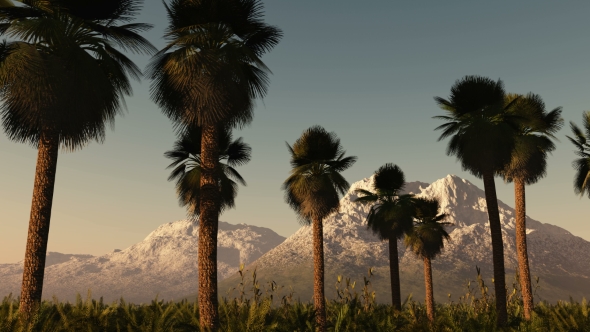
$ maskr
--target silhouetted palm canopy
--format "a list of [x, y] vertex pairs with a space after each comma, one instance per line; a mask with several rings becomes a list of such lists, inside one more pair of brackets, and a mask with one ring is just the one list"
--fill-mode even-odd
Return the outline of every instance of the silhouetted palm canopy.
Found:
[[566, 136], [574, 145], [577, 148], [576, 155], [581, 158], [575, 160], [572, 164], [576, 172], [574, 179], [574, 192], [582, 196], [586, 193], [590, 198], [590, 144], [587, 139], [590, 139], [590, 111], [583, 112], [583, 130], [578, 127], [574, 122], [570, 122], [570, 127], [575, 137]]
[[[201, 152], [201, 127], [194, 127], [184, 131], [181, 136], [174, 144], [173, 150], [167, 151], [164, 155], [173, 161], [168, 167], [173, 169], [168, 179], [170, 181], [175, 180], [179, 202], [180, 206], [186, 206], [191, 216], [198, 216], [200, 212], [199, 208], [200, 204]], [[218, 173], [221, 202], [219, 211], [235, 207], [235, 200], [238, 190], [238, 184], [246, 185], [245, 181], [235, 168], [249, 162], [251, 157], [251, 147], [242, 141], [241, 137], [232, 141], [232, 135], [230, 130], [223, 130], [218, 141], [220, 152]]]
[[467, 76], [455, 82], [452, 87], [449, 99], [434, 97], [440, 108], [446, 111], [446, 116], [433, 117], [447, 122], [434, 130], [443, 130], [438, 140], [450, 137], [447, 147], [447, 155], [455, 155], [462, 164], [462, 168], [476, 176], [483, 179], [486, 199], [492, 244], [496, 300], [497, 324], [501, 326], [507, 322], [505, 278], [503, 243], [494, 176], [500, 174], [511, 161], [515, 145], [517, 130], [521, 118], [513, 114], [511, 110], [518, 98], [509, 103], [505, 104], [505, 93], [502, 81], [494, 81], [486, 77], [474, 76]]
[[439, 215], [440, 204], [437, 199], [416, 198], [414, 202], [415, 208], [415, 212], [414, 217], [416, 221], [415, 225], [410, 232], [408, 232], [404, 240], [405, 245], [413, 252], [420, 257], [433, 258], [440, 253], [444, 246], [444, 241], [451, 239], [444, 226], [452, 224], [443, 221], [449, 216], [443, 213]]
[[287, 143], [291, 158], [292, 172], [283, 185], [285, 192], [285, 200], [297, 214], [302, 224], [309, 224], [315, 219], [322, 220], [331, 213], [337, 210], [339, 206], [339, 194], [345, 195], [350, 185], [340, 173], [353, 165], [357, 158], [353, 156], [344, 157], [345, 153], [335, 133], [327, 131], [320, 126], [313, 126], [306, 130], [295, 142], [292, 147]]
[[151, 87], [152, 98], [162, 109], [165, 114], [178, 126], [193, 125], [204, 126], [222, 123], [232, 126], [239, 126], [249, 123], [253, 116], [254, 99], [266, 95], [269, 70], [260, 59], [263, 54], [273, 48], [283, 35], [280, 30], [263, 22], [262, 4], [257, 0], [227, 0], [223, 1], [211, 0], [172, 0], [169, 5], [165, 4], [169, 23], [165, 36], [169, 44], [154, 56], [148, 67], [149, 76], [153, 81]]
[[391, 239], [392, 234], [396, 238], [400, 238], [406, 232], [412, 229], [413, 198], [413, 194], [400, 194], [406, 184], [405, 176], [400, 168], [396, 165], [388, 163], [379, 168], [375, 174], [373, 185], [374, 192], [362, 189], [357, 189], [356, 192], [359, 196], [355, 201], [365, 204], [373, 204], [367, 216], [368, 227], [382, 240]]
[[61, 146], [71, 150], [81, 147], [91, 139], [102, 141], [105, 135], [105, 123], [113, 124], [115, 116], [122, 111], [124, 103], [123, 96], [132, 94], [128, 76], [139, 79], [141, 72], [135, 64], [116, 48], [139, 53], [148, 53], [157, 51], [152, 45], [137, 33], [152, 28], [149, 24], [129, 23], [137, 13], [142, 1], [132, 0], [83, 1], [65, 0], [42, 1], [38, 0], [23, 0], [19, 6], [14, 6], [6, 0], [0, 6], [0, 32], [11, 41], [0, 44], [0, 97], [3, 101], [0, 111], [4, 128], [10, 139], [37, 146], [42, 131], [51, 129], [54, 135], [58, 135]]
[[502, 81], [493, 81], [485, 77], [473, 76], [467, 76], [453, 85], [449, 99], [434, 97], [440, 108], [446, 111], [447, 115], [433, 117], [447, 122], [434, 130], [443, 130], [438, 140], [442, 140], [451, 136], [447, 149], [447, 155], [455, 155], [461, 162], [462, 168], [481, 178], [486, 170], [497, 172], [503, 169], [510, 161], [515, 142], [514, 136], [519, 117], [515, 116], [509, 111], [517, 100], [505, 104], [505, 93]]
[[509, 104], [516, 100], [511, 108], [510, 112], [519, 118], [516, 128], [516, 141], [511, 161], [502, 172], [502, 175], [506, 181], [510, 182], [517, 178], [523, 179], [525, 184], [529, 185], [535, 183], [546, 174], [547, 160], [547, 154], [555, 150], [555, 145], [551, 139], [555, 139], [554, 134], [560, 130], [563, 124], [563, 120], [561, 117], [562, 108], [559, 107], [547, 112], [542, 98], [538, 95], [530, 93], [525, 96], [521, 96], [513, 94], [506, 96], [506, 104]]

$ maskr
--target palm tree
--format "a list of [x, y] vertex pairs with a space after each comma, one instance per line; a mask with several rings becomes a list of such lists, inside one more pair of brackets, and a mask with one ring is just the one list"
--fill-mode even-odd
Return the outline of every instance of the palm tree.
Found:
[[[174, 144], [173, 150], [167, 151], [164, 155], [173, 161], [168, 167], [173, 169], [168, 179], [169, 181], [176, 180], [176, 188], [180, 206], [186, 206], [190, 217], [198, 216], [200, 212], [199, 208], [200, 204], [201, 150], [201, 128], [193, 127], [184, 132]], [[221, 133], [218, 144], [220, 149], [218, 175], [221, 201], [220, 206], [220, 213], [226, 209], [235, 207], [235, 199], [238, 189], [238, 183], [245, 186], [246, 182], [234, 167], [243, 165], [249, 162], [251, 157], [251, 147], [242, 141], [241, 137], [232, 141], [232, 135], [230, 130], [224, 129]]]
[[329, 215], [339, 209], [339, 194], [345, 195], [350, 185], [340, 173], [353, 165], [357, 158], [353, 156], [344, 157], [345, 153], [335, 133], [326, 131], [322, 126], [312, 126], [303, 132], [300, 138], [296, 140], [292, 147], [287, 143], [288, 149], [291, 155], [290, 161], [292, 168], [290, 176], [283, 183], [282, 188], [285, 192], [285, 200], [296, 213], [302, 225], [312, 225], [313, 231], [314, 277], [314, 305], [316, 312], [316, 322], [319, 331], [326, 331], [326, 320], [324, 282], [323, 220]]
[[549, 112], [545, 111], [545, 104], [539, 95], [530, 93], [525, 96], [513, 95], [507, 95], [506, 102], [509, 103], [518, 98], [511, 111], [521, 118], [517, 131], [516, 142], [511, 161], [501, 173], [506, 182], [514, 182], [515, 193], [516, 227], [516, 242], [518, 258], [520, 284], [523, 302], [525, 319], [530, 320], [533, 307], [533, 300], [526, 237], [526, 220], [525, 185], [532, 185], [545, 176], [547, 164], [547, 154], [554, 150], [556, 145], [550, 140], [556, 138], [552, 135], [561, 129], [563, 122], [561, 115], [562, 108], [558, 107]]
[[404, 241], [405, 245], [411, 249], [417, 256], [423, 259], [426, 296], [425, 300], [427, 308], [427, 316], [432, 324], [434, 321], [434, 304], [432, 275], [431, 260], [440, 253], [444, 246], [444, 240], [450, 240], [450, 236], [446, 231], [444, 225], [452, 225], [447, 222], [441, 222], [449, 216], [446, 214], [437, 214], [440, 209], [440, 202], [436, 199], [417, 198], [415, 201], [415, 212], [414, 216], [416, 223], [411, 231], [406, 234]]
[[444, 130], [438, 140], [451, 137], [447, 149], [447, 155], [455, 155], [461, 162], [463, 169], [468, 171], [475, 176], [483, 179], [491, 234], [494, 272], [494, 285], [496, 302], [497, 322], [498, 326], [503, 326], [507, 320], [504, 256], [502, 233], [495, 187], [494, 176], [501, 172], [510, 161], [515, 145], [515, 126], [516, 119], [509, 112], [515, 102], [504, 105], [505, 91], [501, 80], [495, 81], [488, 78], [476, 76], [467, 76], [452, 85], [449, 100], [435, 96], [435, 101], [448, 115], [433, 117], [447, 122], [434, 130]]
[[575, 160], [572, 165], [576, 171], [576, 174], [574, 178], [574, 192], [578, 195], [582, 196], [587, 193], [590, 198], [590, 144], [587, 139], [590, 139], [590, 111], [583, 112], [583, 122], [584, 132], [573, 122], [570, 122], [570, 127], [575, 137], [566, 136], [574, 145], [577, 149], [576, 153], [580, 158]]
[[199, 232], [198, 257], [199, 281], [199, 301], [200, 323], [203, 328], [217, 329], [218, 323], [217, 266], [217, 238], [220, 201], [218, 183], [219, 148], [217, 144], [220, 126], [229, 127], [242, 126], [252, 121], [255, 98], [265, 96], [268, 84], [268, 69], [261, 60], [261, 56], [277, 44], [282, 35], [280, 30], [263, 22], [263, 4], [258, 0], [171, 0], [169, 6], [165, 4], [169, 23], [165, 36], [169, 43], [152, 59], [148, 68], [149, 76], [152, 80], [151, 93], [152, 98], [175, 124], [176, 128], [182, 129], [187, 126], [198, 126], [202, 127]]
[[382, 240], [387, 240], [389, 244], [390, 278], [391, 282], [392, 302], [394, 309], [401, 310], [401, 296], [399, 272], [399, 264], [397, 242], [406, 232], [410, 231], [412, 227], [413, 201], [413, 194], [406, 194], [402, 195], [401, 192], [406, 184], [404, 175], [401, 169], [396, 165], [388, 163], [379, 168], [374, 175], [373, 186], [374, 192], [362, 189], [357, 189], [356, 192], [359, 196], [355, 201], [363, 204], [372, 204], [369, 212], [367, 216], [367, 226]]
[[28, 320], [41, 301], [46, 253], [59, 147], [71, 151], [83, 148], [90, 140], [104, 141], [106, 122], [113, 124], [116, 115], [120, 113], [124, 104], [123, 96], [132, 94], [129, 76], [139, 79], [141, 72], [135, 64], [115, 47], [139, 53], [150, 53], [156, 49], [137, 33], [149, 29], [150, 25], [138, 23], [129, 23], [138, 12], [141, 1], [137, 0], [41, 1], [23, 0], [19, 6], [15, 6], [9, 1], [0, 2], [0, 32], [12, 41], [0, 44], [0, 97], [2, 101], [0, 112], [4, 129], [10, 139], [29, 144], [38, 149], [38, 154], [25, 258], [19, 311], [23, 320]]

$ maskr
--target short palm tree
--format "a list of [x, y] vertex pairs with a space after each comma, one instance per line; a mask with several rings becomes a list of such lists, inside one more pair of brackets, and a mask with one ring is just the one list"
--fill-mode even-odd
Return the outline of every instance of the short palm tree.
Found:
[[[201, 155], [201, 128], [193, 127], [184, 131], [181, 136], [174, 144], [173, 150], [167, 151], [164, 155], [173, 161], [167, 168], [173, 168], [168, 180], [176, 180], [176, 189], [180, 205], [187, 208], [190, 217], [195, 217], [199, 215], [200, 197]], [[231, 130], [223, 129], [220, 134], [218, 145], [220, 149], [218, 175], [221, 201], [220, 206], [220, 213], [226, 209], [235, 207], [235, 200], [238, 190], [238, 184], [246, 185], [245, 181], [235, 168], [249, 162], [251, 157], [251, 147], [242, 141], [241, 137], [233, 141]]]
[[581, 158], [575, 160], [572, 164], [576, 172], [574, 179], [574, 192], [582, 197], [586, 193], [590, 198], [590, 117], [590, 111], [583, 112], [583, 132], [574, 122], [570, 122], [570, 127], [575, 137], [566, 136], [574, 145], [577, 150], [575, 154]]
[[357, 189], [356, 192], [359, 196], [355, 201], [363, 204], [370, 204], [372, 205], [367, 216], [367, 226], [382, 240], [387, 240], [389, 244], [390, 278], [391, 282], [392, 302], [393, 307], [397, 310], [401, 310], [401, 296], [399, 272], [399, 263], [397, 243], [402, 236], [412, 228], [413, 202], [413, 194], [401, 194], [406, 183], [404, 174], [398, 166], [390, 163], [387, 163], [379, 168], [374, 174], [373, 187], [374, 192], [362, 189]]
[[345, 195], [350, 185], [340, 173], [353, 165], [356, 160], [354, 156], [344, 157], [345, 153], [335, 133], [326, 131], [322, 126], [313, 126], [303, 132], [292, 146], [286, 143], [292, 159], [290, 161], [292, 168], [290, 176], [283, 183], [282, 188], [285, 192], [285, 200], [296, 213], [301, 223], [305, 225], [312, 225], [313, 233], [314, 289], [314, 305], [316, 312], [316, 322], [319, 331], [326, 331], [326, 317], [324, 284], [323, 220], [329, 215], [339, 209], [339, 194]]
[[202, 127], [198, 261], [199, 279], [199, 301], [200, 323], [203, 329], [217, 329], [219, 323], [217, 283], [217, 240], [220, 200], [218, 186], [219, 149], [218, 144], [219, 128], [241, 126], [249, 123], [253, 117], [254, 99], [266, 95], [269, 70], [259, 58], [277, 44], [282, 35], [280, 30], [263, 22], [263, 6], [260, 0], [172, 0], [165, 5], [169, 24], [165, 34], [168, 44], [152, 59], [148, 68], [149, 76], [152, 80], [151, 97], [180, 130], [188, 126], [198, 126]]
[[41, 301], [45, 262], [59, 147], [73, 151], [81, 148], [93, 139], [101, 143], [105, 138], [105, 123], [113, 124], [116, 115], [122, 111], [124, 96], [132, 94], [129, 76], [139, 79], [141, 72], [132, 61], [114, 47], [136, 52], [149, 53], [155, 51], [154, 47], [137, 33], [150, 28], [147, 24], [129, 23], [137, 13], [142, 1], [135, 0], [41, 1], [23, 0], [19, 6], [15, 6], [9, 1], [0, 2], [0, 33], [11, 40], [0, 45], [0, 95], [1, 102], [0, 113], [4, 129], [10, 139], [29, 144], [38, 149], [38, 154], [27, 242], [19, 311], [25, 321], [35, 311]]
[[551, 139], [555, 139], [554, 134], [561, 129], [563, 122], [561, 115], [562, 108], [558, 107], [549, 112], [546, 111], [544, 102], [540, 96], [531, 93], [525, 96], [521, 96], [512, 94], [507, 96], [506, 100], [507, 104], [518, 98], [511, 111], [522, 119], [517, 127], [516, 145], [512, 155], [512, 160], [501, 173], [506, 182], [514, 182], [515, 193], [516, 227], [516, 244], [518, 257], [519, 273], [525, 320], [530, 320], [533, 307], [533, 300], [526, 237], [526, 220], [525, 185], [532, 185], [545, 176], [547, 164], [547, 154], [554, 150], [555, 146]]
[[516, 118], [509, 112], [515, 101], [505, 105], [505, 91], [501, 80], [495, 81], [488, 78], [477, 76], [467, 76], [452, 85], [449, 99], [435, 97], [436, 102], [448, 115], [433, 117], [447, 122], [434, 130], [444, 130], [438, 140], [451, 137], [447, 149], [447, 155], [455, 155], [461, 163], [463, 169], [468, 171], [475, 176], [483, 179], [491, 234], [494, 272], [494, 285], [496, 302], [497, 326], [503, 326], [507, 321], [506, 294], [503, 241], [494, 177], [510, 163], [515, 144], [515, 126]]
[[425, 300], [427, 308], [427, 315], [430, 322], [434, 323], [434, 304], [432, 274], [431, 262], [441, 251], [444, 247], [444, 241], [451, 239], [444, 226], [452, 224], [442, 221], [447, 218], [447, 214], [438, 214], [440, 209], [440, 202], [436, 199], [417, 198], [414, 202], [415, 206], [415, 212], [414, 217], [416, 222], [412, 230], [406, 234], [404, 241], [405, 245], [419, 257], [423, 259], [426, 296]]

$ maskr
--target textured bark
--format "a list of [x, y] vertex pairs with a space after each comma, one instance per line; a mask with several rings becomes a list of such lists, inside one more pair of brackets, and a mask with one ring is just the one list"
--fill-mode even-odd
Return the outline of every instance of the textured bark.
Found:
[[431, 260], [427, 257], [422, 258], [424, 262], [424, 266], [425, 288], [426, 294], [425, 300], [427, 308], [427, 315], [430, 323], [434, 323], [434, 309], [433, 288], [432, 277]]
[[37, 162], [27, 240], [19, 310], [20, 316], [25, 324], [38, 309], [42, 295], [43, 281], [51, 214], [59, 146], [59, 137], [48, 130], [42, 134], [39, 141]]
[[526, 235], [526, 214], [525, 191], [525, 184], [523, 179], [516, 178], [514, 182], [515, 186], [515, 199], [516, 221], [516, 243], [518, 259], [520, 283], [524, 309], [524, 315], [526, 320], [530, 320], [533, 307], [533, 299], [530, 275]]
[[202, 169], [200, 187], [201, 185], [201, 194], [199, 224], [198, 258], [199, 288], [198, 295], [199, 303], [200, 325], [204, 330], [217, 331], [219, 324], [217, 282], [217, 243], [219, 208], [219, 189], [216, 169], [218, 165], [218, 129], [214, 126], [204, 126], [202, 131], [201, 164]]
[[401, 292], [400, 287], [399, 266], [398, 255], [397, 242], [397, 238], [392, 235], [389, 239], [389, 252], [390, 274], [391, 287], [392, 299], [392, 305], [395, 310], [401, 310]]
[[490, 227], [493, 257], [494, 279], [494, 286], [496, 302], [497, 326], [504, 326], [507, 321], [506, 292], [503, 243], [497, 198], [495, 187], [494, 172], [485, 172], [483, 176], [485, 193]]
[[323, 227], [322, 220], [314, 219], [312, 224], [313, 230], [314, 276], [314, 305], [316, 312], [316, 317], [317, 331], [322, 332], [326, 331], [327, 327], [325, 305], [324, 282], [324, 256], [323, 233]]

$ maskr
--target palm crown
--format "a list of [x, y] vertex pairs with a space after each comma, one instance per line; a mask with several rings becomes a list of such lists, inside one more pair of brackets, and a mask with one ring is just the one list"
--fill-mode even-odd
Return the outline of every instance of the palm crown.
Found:
[[[172, 150], [165, 152], [165, 156], [174, 161], [167, 167], [173, 169], [167, 180], [176, 182], [176, 188], [180, 205], [188, 208], [189, 215], [198, 216], [200, 212], [199, 208], [201, 195], [200, 190], [201, 166], [201, 127], [193, 127], [184, 131], [180, 138], [175, 142]], [[220, 211], [235, 207], [235, 200], [238, 190], [238, 184], [246, 185], [245, 181], [235, 168], [249, 162], [251, 157], [251, 147], [242, 141], [241, 137], [232, 141], [232, 135], [230, 130], [223, 130], [218, 140], [220, 150], [218, 174], [220, 195], [221, 199]]]
[[412, 227], [412, 214], [413, 194], [400, 194], [405, 185], [405, 176], [400, 168], [396, 165], [388, 163], [378, 169], [375, 174], [373, 185], [374, 192], [362, 189], [357, 189], [356, 193], [360, 195], [355, 201], [365, 204], [373, 204], [367, 216], [367, 223], [369, 228], [383, 240], [390, 239], [392, 235], [396, 238], [399, 238]]
[[225, 1], [205, 0], [172, 0], [169, 5], [165, 4], [169, 22], [165, 37], [170, 42], [152, 60], [148, 68], [149, 75], [153, 82], [151, 88], [153, 100], [162, 108], [163, 112], [179, 126], [190, 125], [206, 126], [222, 122], [231, 125], [245, 125], [253, 119], [253, 99], [264, 96], [267, 90], [269, 71], [259, 57], [274, 47], [283, 35], [278, 28], [265, 24], [262, 20], [262, 7], [259, 0], [229, 0]]
[[339, 208], [339, 194], [345, 195], [350, 185], [340, 173], [353, 165], [357, 158], [353, 156], [344, 157], [345, 153], [341, 146], [340, 141], [333, 132], [328, 132], [320, 126], [313, 126], [306, 130], [300, 138], [296, 140], [292, 147], [287, 143], [291, 158], [292, 172], [283, 185], [286, 202], [297, 212], [300, 222], [308, 224], [317, 219], [321, 220]]
[[562, 109], [559, 107], [547, 112], [543, 101], [539, 95], [530, 93], [525, 96], [510, 94], [506, 96], [506, 103], [509, 104], [516, 100], [511, 110], [514, 115], [520, 118], [516, 130], [516, 140], [511, 162], [505, 166], [502, 175], [506, 181], [512, 181], [516, 178], [522, 178], [526, 184], [532, 184], [536, 182], [546, 174], [547, 160], [547, 154], [555, 150], [555, 146], [551, 139], [555, 139], [554, 134], [561, 129], [563, 122], [561, 115]]
[[0, 32], [14, 41], [0, 44], [0, 85], [4, 87], [0, 92], [0, 97], [3, 101], [0, 112], [5, 130], [9, 138], [36, 146], [42, 131], [50, 129], [58, 136], [61, 145], [69, 149], [79, 148], [91, 139], [102, 141], [105, 135], [105, 123], [114, 123], [114, 117], [122, 111], [123, 97], [132, 93], [128, 76], [138, 79], [142, 73], [135, 64], [116, 48], [145, 53], [156, 51], [154, 47], [137, 33], [151, 28], [148, 24], [128, 23], [139, 8], [140, 0], [107, 0], [108, 5], [99, 11], [87, 10], [98, 4], [98, 0], [90, 0], [83, 2], [68, 0], [55, 1], [23, 0], [21, 6], [14, 6], [6, 0], [0, 7]]
[[586, 192], [590, 198], [590, 144], [588, 140], [590, 137], [590, 110], [583, 113], [583, 131], [574, 123], [570, 121], [570, 127], [575, 137], [566, 136], [578, 150], [575, 153], [581, 158], [575, 160], [572, 164], [576, 172], [574, 179], [574, 192], [582, 197]]
[[414, 202], [415, 210], [414, 216], [416, 223], [414, 227], [406, 236], [404, 240], [406, 247], [409, 247], [414, 253], [420, 257], [433, 258], [440, 253], [444, 246], [444, 241], [451, 238], [445, 229], [445, 225], [452, 225], [443, 221], [449, 216], [446, 214], [437, 214], [440, 209], [440, 202], [436, 199], [417, 198]]
[[484, 77], [468, 76], [457, 81], [451, 89], [451, 93], [449, 99], [434, 97], [440, 108], [446, 111], [447, 115], [433, 117], [447, 122], [434, 130], [443, 130], [438, 140], [452, 136], [447, 147], [447, 155], [456, 155], [461, 162], [463, 169], [469, 171], [476, 176], [481, 177], [486, 170], [497, 172], [504, 168], [510, 161], [512, 151], [515, 145], [514, 134], [519, 118], [509, 112], [516, 100], [505, 105], [505, 93], [502, 81], [494, 81]]

